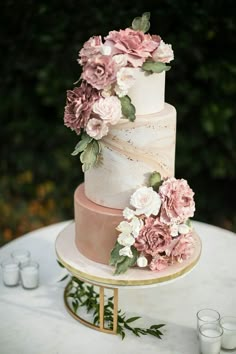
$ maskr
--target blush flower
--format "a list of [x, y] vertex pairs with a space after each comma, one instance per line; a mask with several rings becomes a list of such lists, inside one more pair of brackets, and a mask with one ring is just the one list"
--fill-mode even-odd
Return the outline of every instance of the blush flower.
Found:
[[117, 69], [114, 61], [113, 61], [111, 56], [107, 56], [101, 55], [92, 58], [88, 60], [84, 67], [82, 75], [82, 78], [95, 88], [99, 90], [103, 89], [116, 81], [116, 77]]
[[159, 218], [150, 217], [145, 219], [144, 225], [135, 241], [134, 245], [137, 250], [153, 256], [156, 256], [159, 252], [164, 252], [167, 247], [171, 243], [172, 239], [170, 235], [168, 226], [160, 222]]
[[133, 86], [136, 80], [136, 69], [128, 67], [122, 67], [117, 73], [117, 82], [114, 90], [119, 97], [122, 97], [128, 94], [129, 89]]
[[139, 215], [143, 214], [148, 217], [151, 215], [157, 215], [160, 209], [161, 201], [159, 194], [154, 191], [152, 187], [148, 187], [144, 186], [135, 191], [132, 195], [130, 199], [130, 203], [135, 209], [136, 207], [135, 215]]
[[167, 268], [169, 264], [169, 260], [168, 257], [164, 256], [156, 255], [158, 256], [153, 257], [152, 261], [150, 262], [149, 267], [152, 271], [161, 271]]
[[152, 53], [152, 58], [155, 62], [156, 61], [164, 63], [170, 63], [174, 58], [174, 53], [170, 44], [166, 44], [162, 39], [157, 49]]
[[159, 194], [162, 202], [160, 214], [160, 221], [168, 225], [184, 223], [186, 220], [194, 215], [195, 207], [195, 203], [193, 198], [194, 194], [192, 190], [189, 186], [186, 180], [182, 179], [176, 179], [172, 177], [163, 182], [159, 189]]
[[178, 239], [178, 241], [172, 251], [170, 255], [173, 261], [175, 260], [180, 263], [189, 258], [192, 254], [194, 249], [194, 245], [193, 240], [191, 232], [190, 234], [181, 235]]
[[97, 140], [99, 140], [104, 136], [108, 134], [108, 127], [106, 123], [102, 120], [97, 118], [90, 118], [88, 122], [86, 127], [86, 131], [89, 136]]
[[101, 51], [102, 44], [102, 40], [101, 36], [94, 36], [84, 43], [83, 47], [80, 51], [79, 53], [80, 59], [78, 59], [79, 64], [83, 65], [87, 63], [88, 60], [94, 56], [99, 55]]
[[112, 125], [116, 124], [122, 116], [121, 105], [120, 100], [115, 96], [107, 96], [109, 97], [101, 98], [94, 103], [93, 108], [93, 112], [97, 114], [100, 118], [108, 124], [108, 123]]
[[89, 119], [92, 110], [92, 106], [99, 97], [99, 92], [87, 83], [83, 82], [80, 87], [77, 87], [72, 90], [67, 90], [67, 99], [64, 116], [64, 124], [73, 130], [80, 135], [81, 129], [85, 128]]
[[159, 46], [156, 40], [153, 40], [152, 36], [148, 34], [144, 34], [142, 31], [138, 31], [128, 28], [124, 30], [116, 31], [111, 31], [105, 39], [106, 40], [105, 45], [109, 45], [113, 48], [112, 55], [119, 54], [127, 54], [127, 60], [130, 65], [134, 67], [140, 67], [145, 61], [148, 57], [151, 57], [151, 53]]

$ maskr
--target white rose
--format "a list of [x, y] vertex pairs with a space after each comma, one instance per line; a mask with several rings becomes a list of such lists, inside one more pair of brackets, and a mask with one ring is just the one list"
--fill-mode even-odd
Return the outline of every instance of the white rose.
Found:
[[101, 98], [94, 103], [93, 108], [93, 112], [99, 115], [100, 118], [107, 123], [108, 123], [112, 125], [116, 124], [122, 116], [121, 105], [120, 100], [115, 96], [107, 96], [109, 97]]
[[154, 191], [152, 187], [145, 187], [147, 186], [139, 188], [131, 197], [130, 200], [130, 204], [135, 208], [136, 208], [135, 214], [138, 215], [144, 214], [148, 217], [152, 214], [156, 216], [159, 212], [161, 204], [161, 200], [159, 195], [158, 193]]
[[129, 220], [133, 218], [134, 216], [134, 211], [127, 207], [123, 210], [123, 215], [125, 219]]
[[141, 256], [137, 259], [137, 263], [138, 267], [146, 267], [148, 263], [148, 261], [146, 257], [142, 256]]
[[118, 237], [118, 239], [117, 240], [120, 245], [125, 246], [132, 246], [134, 244], [135, 240], [133, 236], [129, 235], [128, 235], [121, 233]]
[[133, 255], [131, 250], [129, 246], [125, 246], [124, 248], [120, 249], [119, 254], [121, 256], [128, 256], [129, 258], [133, 258]]
[[128, 91], [134, 84], [136, 80], [136, 71], [134, 68], [126, 67], [122, 67], [117, 73], [117, 83], [114, 90], [119, 97], [123, 97], [123, 96], [127, 95]]
[[178, 227], [178, 230], [180, 234], [185, 234], [189, 233], [190, 229], [188, 225], [184, 224], [180, 224]]
[[143, 226], [143, 221], [140, 219], [136, 217], [133, 217], [133, 218], [130, 223], [130, 224], [132, 228], [132, 234], [135, 239], [139, 234], [140, 231]]
[[132, 230], [132, 227], [129, 222], [125, 221], [123, 221], [117, 226], [116, 230], [117, 230], [126, 235], [127, 235], [131, 234]]
[[173, 237], [177, 237], [179, 232], [179, 226], [177, 224], [173, 224], [170, 228], [170, 235]]
[[111, 54], [112, 50], [112, 48], [110, 46], [106, 45], [102, 45], [100, 49], [101, 54], [105, 56], [109, 56]]
[[100, 119], [95, 118], [91, 118], [88, 122], [86, 127], [86, 131], [88, 135], [97, 140], [101, 139], [104, 136], [108, 134], [108, 127], [105, 122]]
[[162, 39], [157, 49], [153, 52], [152, 56], [153, 60], [157, 62], [168, 63], [174, 59], [174, 54], [172, 48], [173, 47], [169, 44], [165, 44], [163, 40]]

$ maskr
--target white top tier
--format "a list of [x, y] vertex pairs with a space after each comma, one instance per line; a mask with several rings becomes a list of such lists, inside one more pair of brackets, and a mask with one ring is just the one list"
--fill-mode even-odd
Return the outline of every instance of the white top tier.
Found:
[[164, 109], [165, 95], [165, 71], [161, 73], [157, 73], [149, 74], [138, 67], [136, 70], [136, 81], [134, 86], [129, 90], [128, 95], [131, 99], [132, 102], [136, 109], [136, 115], [142, 115], [155, 113], [159, 112]]

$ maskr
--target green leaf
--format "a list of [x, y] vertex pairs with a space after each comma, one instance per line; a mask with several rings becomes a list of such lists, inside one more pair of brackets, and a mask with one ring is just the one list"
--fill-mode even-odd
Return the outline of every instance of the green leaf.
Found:
[[132, 245], [131, 249], [133, 254], [133, 257], [131, 258], [127, 256], [122, 256], [124, 257], [120, 262], [119, 258], [118, 261], [116, 264], [115, 275], [121, 274], [126, 272], [127, 271], [129, 267], [133, 266], [136, 262], [139, 254], [137, 250]]
[[58, 265], [63, 268], [65, 268], [65, 267], [58, 259], [57, 261]]
[[149, 183], [150, 187], [151, 187], [156, 191], [158, 192], [159, 188], [162, 183], [161, 176], [159, 172], [154, 171], [150, 176], [149, 179]]
[[88, 144], [94, 139], [85, 133], [83, 133], [81, 137], [81, 139], [75, 147], [74, 151], [72, 153], [73, 156], [75, 156], [81, 152], [85, 150], [88, 145]]
[[131, 102], [131, 101], [130, 97], [126, 95], [127, 96], [119, 97], [121, 104], [122, 113], [124, 117], [125, 118], [126, 118], [130, 121], [134, 121], [136, 117], [135, 116], [136, 111], [134, 106]]
[[80, 159], [82, 163], [82, 169], [84, 173], [86, 171], [95, 165], [99, 154], [101, 150], [100, 145], [97, 140], [93, 140], [86, 146], [85, 150], [81, 153], [80, 158]]
[[164, 71], [168, 71], [172, 68], [169, 66], [168, 67], [165, 63], [159, 62], [147, 61], [142, 65], [142, 69], [150, 73], [160, 73]]
[[165, 324], [160, 324], [158, 325], [152, 325], [151, 324], [150, 329], [159, 329], [165, 326]]
[[149, 12], [145, 12], [142, 16], [143, 17], [137, 17], [133, 20], [132, 25], [132, 29], [138, 31], [143, 31], [145, 33], [149, 30], [150, 26], [150, 20], [149, 22], [150, 17], [150, 13]]
[[135, 316], [137, 317], [132, 317], [127, 320], [126, 323], [130, 323], [135, 321], [141, 318], [140, 316]]
[[122, 244], [121, 246], [117, 241], [114, 247], [111, 252], [110, 257], [109, 263], [111, 266], [115, 266], [118, 261], [120, 257], [119, 252], [121, 248], [123, 248]]
[[61, 279], [58, 281], [61, 282], [68, 278], [69, 274], [66, 275]]

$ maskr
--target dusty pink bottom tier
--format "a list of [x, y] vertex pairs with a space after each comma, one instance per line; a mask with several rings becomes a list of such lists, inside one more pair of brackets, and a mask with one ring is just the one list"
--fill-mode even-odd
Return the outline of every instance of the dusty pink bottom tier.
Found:
[[98, 263], [109, 264], [110, 253], [115, 244], [118, 234], [116, 228], [123, 219], [122, 210], [103, 207], [90, 201], [85, 195], [84, 190], [84, 184], [80, 184], [77, 188], [74, 194], [75, 229], [75, 240], [76, 246], [81, 253], [88, 258]]

